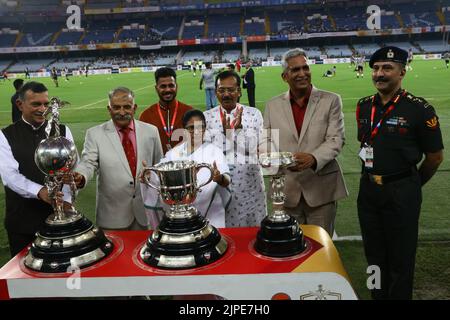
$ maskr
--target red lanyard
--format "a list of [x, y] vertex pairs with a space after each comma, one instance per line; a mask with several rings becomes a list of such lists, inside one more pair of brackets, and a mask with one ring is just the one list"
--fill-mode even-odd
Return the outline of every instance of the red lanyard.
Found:
[[403, 92], [397, 95], [393, 102], [383, 114], [381, 118], [373, 130], [372, 131], [373, 126], [376, 108], [374, 101], [375, 101], [375, 94], [372, 99], [371, 122], [370, 121], [371, 134], [370, 141], [373, 141], [376, 135], [377, 135], [383, 121], [387, 116], [395, 107], [399, 100], [402, 95], [403, 97], [406, 93], [405, 89]]
[[[161, 107], [159, 103], [158, 104], [158, 111], [160, 118], [161, 122], [162, 122], [164, 130], [169, 139], [170, 138], [173, 132], [175, 122], [179, 105], [177, 100], [176, 102], [174, 114], [172, 120], [170, 124], [170, 128], [168, 128], [167, 124], [164, 119], [161, 112]], [[169, 112], [169, 106], [167, 111]], [[168, 121], [169, 123], [169, 118]]]
[[[235, 118], [230, 124], [231, 127], [233, 130], [236, 122], [236, 117], [238, 113], [240, 110], [239, 104], [237, 104], [236, 107], [236, 112], [235, 110], [234, 115]], [[219, 112], [222, 124], [224, 122], [225, 112], [222, 112], [222, 108], [220, 106], [219, 111]]]

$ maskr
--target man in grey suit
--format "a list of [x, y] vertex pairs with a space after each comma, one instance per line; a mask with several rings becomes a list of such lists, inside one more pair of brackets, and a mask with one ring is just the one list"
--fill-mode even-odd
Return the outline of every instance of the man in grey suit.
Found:
[[341, 99], [339, 95], [312, 87], [310, 70], [305, 52], [298, 48], [289, 50], [283, 55], [282, 62], [283, 71], [282, 78], [289, 86], [289, 91], [273, 98], [267, 102], [264, 115], [264, 128], [270, 132], [278, 131], [279, 137], [278, 141], [270, 141], [276, 150], [293, 153], [297, 163], [286, 176], [285, 189], [286, 198], [285, 205], [287, 212], [296, 218], [300, 224], [312, 224], [322, 226], [332, 237], [334, 229], [334, 223], [337, 207], [337, 200], [344, 198], [348, 193], [341, 170], [336, 158], [341, 151], [344, 144], [344, 125]]
[[76, 167], [74, 175], [77, 186], [81, 188], [92, 178], [96, 171], [97, 177], [96, 216], [96, 224], [103, 229], [128, 230], [148, 230], [149, 222], [145, 215], [138, 176], [141, 170], [143, 160], [149, 165], [157, 164], [163, 155], [158, 130], [155, 126], [135, 120], [134, 116], [137, 106], [134, 101], [134, 93], [126, 87], [118, 87], [110, 92], [108, 110], [111, 116], [111, 120], [87, 130], [80, 162]]

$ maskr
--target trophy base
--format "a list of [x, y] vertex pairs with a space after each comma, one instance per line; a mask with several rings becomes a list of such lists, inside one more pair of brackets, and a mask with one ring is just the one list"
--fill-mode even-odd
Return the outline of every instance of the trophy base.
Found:
[[304, 240], [303, 233], [296, 219], [290, 216], [290, 220], [283, 222], [276, 222], [267, 217], [261, 222], [261, 227], [257, 234], [257, 235], [254, 247], [257, 252], [263, 255], [273, 257], [289, 257], [301, 253], [307, 248]]
[[151, 266], [163, 269], [184, 269], [200, 267], [214, 262], [224, 255], [227, 249], [228, 245], [226, 241], [220, 234], [216, 228], [211, 225], [203, 216], [197, 215], [188, 219], [170, 219], [165, 216], [158, 227], [149, 238], [141, 250], [140, 255], [143, 261], [147, 264]]
[[71, 271], [69, 268], [85, 268], [101, 260], [110, 254], [113, 249], [113, 243], [105, 237], [104, 233], [96, 227], [86, 218], [83, 216], [75, 221], [62, 224], [50, 224], [46, 222], [42, 230], [37, 233], [37, 236], [25, 258], [24, 262], [25, 266], [35, 271], [47, 273], [59, 273]]

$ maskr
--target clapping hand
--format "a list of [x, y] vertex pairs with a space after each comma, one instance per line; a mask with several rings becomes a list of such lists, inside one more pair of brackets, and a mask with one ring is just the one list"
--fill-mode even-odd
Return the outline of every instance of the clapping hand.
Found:
[[233, 126], [231, 125], [231, 121], [229, 116], [225, 115], [222, 119], [222, 124], [225, 134], [227, 130], [232, 129], [242, 129], [242, 118], [243, 110], [242, 106], [241, 108], [238, 107], [237, 115], [236, 115]]
[[234, 128], [237, 129], [241, 129], [242, 127], [242, 120], [243, 108], [241, 107], [239, 108], [238, 106], [238, 112], [236, 117], [235, 120]]
[[217, 167], [216, 162], [215, 160], [213, 163], [213, 181], [220, 184], [220, 183], [222, 180], [222, 176], [220, 172]]

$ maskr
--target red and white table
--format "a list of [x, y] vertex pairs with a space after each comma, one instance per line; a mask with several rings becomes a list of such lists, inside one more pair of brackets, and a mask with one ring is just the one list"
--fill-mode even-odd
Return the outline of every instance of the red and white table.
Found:
[[58, 274], [46, 274], [34, 272], [25, 268], [22, 261], [28, 249], [25, 249], [0, 269], [0, 299], [60, 297], [90, 297], [212, 294], [228, 299], [278, 299], [289, 298], [294, 300], [303, 299], [357, 299], [338, 254], [328, 234], [322, 228], [310, 225], [302, 225], [308, 248], [302, 254], [287, 258], [271, 258], [260, 255], [254, 251], [253, 244], [258, 228], [228, 228], [220, 229], [221, 234], [229, 241], [229, 247], [226, 253], [219, 261], [204, 267], [180, 271], [156, 269], [144, 264], [138, 254], [150, 231], [119, 231], [106, 233], [115, 242], [115, 249], [111, 255], [93, 266], [70, 273]]

